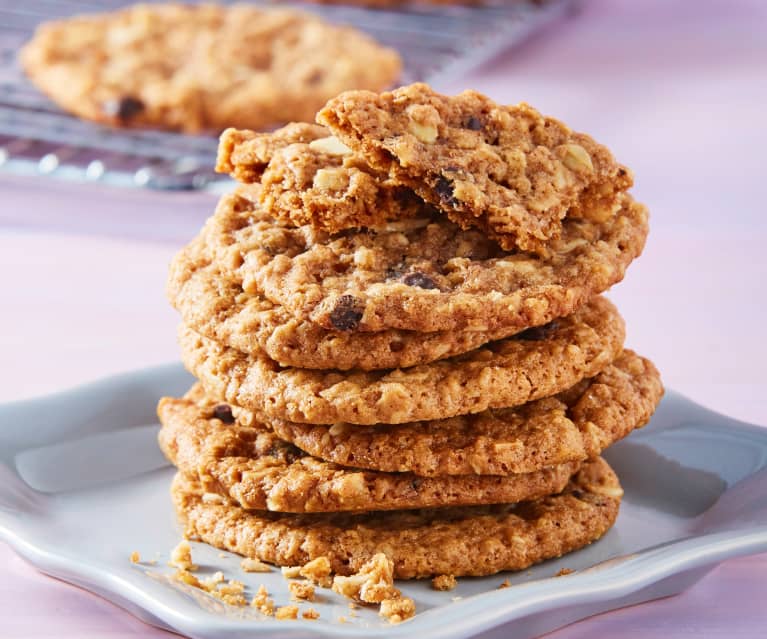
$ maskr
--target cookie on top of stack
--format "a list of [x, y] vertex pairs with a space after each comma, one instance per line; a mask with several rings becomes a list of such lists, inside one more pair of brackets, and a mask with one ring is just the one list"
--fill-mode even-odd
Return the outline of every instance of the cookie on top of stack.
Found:
[[217, 166], [241, 182], [234, 192], [224, 196], [198, 236], [174, 258], [167, 291], [183, 322], [179, 334], [184, 364], [199, 380], [183, 398], [164, 398], [159, 404], [161, 448], [179, 470], [171, 489], [175, 505], [190, 537], [273, 564], [293, 566], [326, 556], [334, 573], [348, 576], [381, 551], [391, 559], [395, 578], [477, 575], [520, 569], [587, 545], [604, 535], [616, 519], [623, 490], [600, 452], [649, 420], [663, 392], [658, 372], [650, 361], [623, 347], [625, 330], [617, 309], [600, 294], [623, 278], [627, 266], [641, 253], [648, 230], [646, 209], [627, 194], [632, 175], [603, 146], [526, 105], [502, 106], [473, 91], [449, 98], [419, 83], [387, 93], [347, 92], [331, 100], [317, 116], [318, 124], [295, 123], [267, 135], [229, 129], [222, 135]]

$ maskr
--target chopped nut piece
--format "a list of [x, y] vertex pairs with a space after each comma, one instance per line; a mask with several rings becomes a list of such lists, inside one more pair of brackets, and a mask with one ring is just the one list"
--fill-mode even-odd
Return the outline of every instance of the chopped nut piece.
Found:
[[275, 612], [275, 618], [280, 620], [291, 619], [297, 619], [298, 615], [298, 606], [291, 605], [288, 605], [277, 608]]
[[240, 567], [244, 572], [253, 573], [258, 573], [271, 572], [271, 566], [267, 564], [256, 559], [244, 558], [240, 563]]
[[257, 609], [262, 613], [269, 616], [274, 615], [274, 601], [268, 596], [268, 592], [264, 585], [260, 585], [251, 603], [251, 606]]
[[138, 563], [141, 561], [139, 552], [137, 551], [133, 551], [130, 556], [130, 561], [133, 563]]
[[386, 599], [382, 601], [380, 606], [379, 615], [388, 619], [390, 623], [399, 623], [414, 616], [415, 612], [415, 604], [412, 599], [405, 597], [390, 599]]
[[443, 574], [434, 577], [431, 583], [433, 589], [442, 591], [446, 591], [451, 590], [455, 588], [457, 584], [456, 578], [452, 575]]
[[377, 553], [373, 558], [363, 565], [357, 573], [348, 577], [336, 576], [333, 580], [332, 587], [333, 591], [355, 600], [371, 603], [379, 603], [386, 599], [392, 599], [399, 596], [400, 592], [393, 585], [393, 562], [383, 553]]
[[197, 570], [198, 567], [193, 563], [190, 544], [186, 540], [182, 540], [173, 550], [171, 554], [169, 565], [184, 570], [192, 571]]
[[307, 579], [313, 583], [322, 587], [330, 587], [332, 582], [331, 573], [331, 567], [328, 557], [321, 556], [309, 562], [299, 569], [299, 575]]
[[303, 582], [297, 582], [290, 582], [288, 587], [291, 594], [292, 599], [297, 600], [302, 600], [315, 601], [315, 588], [310, 584]]
[[338, 191], [344, 189], [348, 186], [348, 177], [344, 170], [339, 168], [324, 168], [317, 171], [313, 179], [313, 186], [320, 189]]
[[320, 613], [313, 608], [309, 608], [302, 612], [302, 618], [309, 620], [315, 620], [320, 617]]
[[435, 126], [427, 125], [423, 125], [414, 121], [410, 121], [408, 128], [411, 133], [422, 142], [429, 144], [434, 143], [437, 138], [438, 132], [437, 128]]
[[347, 155], [352, 153], [351, 149], [334, 136], [328, 136], [330, 137], [321, 138], [314, 140], [309, 143], [309, 147], [313, 150], [332, 155]]
[[563, 163], [569, 168], [574, 171], [594, 170], [592, 159], [586, 150], [581, 146], [577, 144], [565, 144], [564, 149], [565, 153], [563, 159]]

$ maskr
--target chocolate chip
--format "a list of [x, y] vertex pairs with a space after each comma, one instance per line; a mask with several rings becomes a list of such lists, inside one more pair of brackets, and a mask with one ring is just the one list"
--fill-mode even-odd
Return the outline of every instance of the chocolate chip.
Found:
[[390, 343], [389, 348], [391, 352], [396, 353], [403, 352], [401, 351], [405, 348], [403, 342], [395, 341]]
[[140, 99], [130, 96], [124, 96], [121, 98], [107, 101], [102, 106], [104, 113], [109, 116], [115, 117], [121, 121], [126, 122], [131, 120], [145, 109], [145, 105]]
[[437, 288], [436, 282], [429, 276], [421, 272], [411, 272], [404, 276], [402, 280], [404, 284], [425, 289], [433, 289]]
[[362, 319], [363, 313], [361, 309], [362, 305], [358, 299], [351, 295], [342, 295], [337, 301], [334, 308], [330, 314], [330, 321], [334, 328], [345, 331], [356, 329]]
[[400, 278], [403, 274], [405, 266], [402, 262], [398, 264], [393, 266], [388, 267], [385, 272], [385, 278], [388, 280], [395, 280]]
[[470, 116], [466, 121], [464, 125], [464, 128], [476, 131], [480, 130], [482, 127], [482, 123], [480, 119], [474, 116]]
[[323, 79], [324, 75], [323, 71], [319, 70], [314, 70], [307, 79], [307, 83], [310, 85], [314, 85], [319, 84], [322, 79]]
[[217, 404], [213, 409], [213, 417], [218, 419], [227, 424], [231, 424], [235, 422], [231, 407], [227, 404]]
[[451, 181], [440, 175], [435, 185], [435, 190], [441, 201], [444, 205], [452, 206], [454, 207], [458, 204], [453, 191], [453, 185]]
[[514, 338], [526, 341], [539, 341], [548, 338], [552, 333], [558, 329], [558, 324], [556, 320], [544, 325], [527, 329], [515, 335]]
[[419, 478], [415, 478], [411, 480], [411, 486], [414, 491], [418, 491], [423, 483], [423, 479]]

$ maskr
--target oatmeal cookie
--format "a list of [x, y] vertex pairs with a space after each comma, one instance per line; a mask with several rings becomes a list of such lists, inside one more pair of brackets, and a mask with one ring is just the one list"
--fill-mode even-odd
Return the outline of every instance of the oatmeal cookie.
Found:
[[348, 468], [313, 458], [279, 438], [267, 427], [254, 420], [243, 426], [236, 409], [206, 397], [197, 384], [184, 398], [163, 398], [157, 407], [162, 426], [159, 436], [160, 447], [170, 461], [193, 480], [199, 481], [208, 494], [244, 508], [282, 512], [328, 512], [409, 509], [429, 507], [506, 503], [536, 498], [561, 491], [580, 466], [579, 462], [568, 463], [528, 473], [504, 477], [471, 475], [424, 478], [408, 473], [385, 473]]
[[393, 562], [395, 579], [423, 578], [441, 574], [460, 576], [483, 576], [506, 570], [522, 570], [538, 562], [576, 550], [602, 537], [613, 524], [617, 516], [622, 493], [617, 477], [602, 458], [584, 464], [562, 493], [519, 504], [429, 509], [360, 514], [304, 514], [296, 515], [244, 510], [232, 505], [203, 501], [203, 488], [179, 473], [172, 488], [173, 501], [188, 535], [220, 548], [278, 565], [297, 566], [323, 556], [329, 559], [333, 572], [342, 575], [354, 574], [378, 552], [385, 552]]
[[139, 4], [113, 12], [69, 18], [42, 24], [20, 54], [21, 63], [32, 81], [62, 107], [83, 118], [122, 127], [157, 127], [193, 133], [233, 126], [257, 129], [293, 120], [312, 120], [317, 110], [330, 98], [349, 88], [380, 90], [392, 84], [401, 71], [400, 55], [353, 28], [332, 25], [310, 14], [286, 9], [264, 9], [244, 4], [228, 5]]
[[170, 268], [167, 290], [171, 303], [180, 313], [185, 324], [204, 336], [250, 354], [269, 357], [280, 365], [310, 369], [375, 370], [410, 367], [468, 352], [488, 342], [506, 337], [515, 330], [479, 331], [444, 331], [425, 333], [392, 329], [374, 333], [349, 332], [325, 329], [311, 321], [295, 317], [279, 305], [271, 302], [256, 292], [246, 294], [240, 285], [224, 277], [217, 265], [210, 262], [199, 239], [192, 242], [175, 257]]
[[229, 129], [221, 136], [216, 170], [228, 173], [240, 182], [258, 184], [256, 189], [241, 191], [260, 203], [264, 211], [280, 222], [297, 226], [310, 224], [321, 230], [333, 233], [354, 228], [379, 226], [389, 221], [417, 216], [429, 208], [411, 189], [393, 183], [383, 174], [369, 168], [362, 159], [356, 156], [325, 128], [294, 123], [272, 133], [259, 133]]
[[624, 195], [620, 211], [605, 223], [566, 217], [560, 238], [550, 241], [550, 255], [545, 258], [529, 253], [508, 253], [478, 230], [463, 230], [441, 215], [400, 220], [374, 230], [330, 234], [307, 225], [295, 227], [277, 222], [240, 191], [224, 196], [202, 233], [210, 254], [225, 276], [239, 282], [248, 293], [259, 292], [294, 315], [332, 330], [374, 332], [393, 328], [426, 332], [451, 330], [518, 331], [571, 313], [589, 299], [622, 279], [629, 264], [642, 252], [647, 233], [647, 209]]
[[465, 354], [415, 367], [388, 371], [321, 371], [281, 367], [268, 358], [245, 354], [208, 339], [183, 326], [179, 330], [182, 359], [189, 371], [199, 379], [210, 394], [266, 417], [316, 424], [352, 423], [357, 424], [393, 424], [449, 417], [522, 404], [563, 391], [582, 379], [596, 375], [621, 354], [624, 335], [624, 324], [615, 307], [604, 298], [596, 298], [573, 314], [540, 328], [491, 343]]
[[229, 128], [222, 132], [219, 141], [215, 171], [226, 174], [243, 183], [259, 183], [264, 170], [276, 152], [295, 143], [307, 143], [329, 136], [329, 131], [325, 127], [310, 123], [294, 122], [269, 133], [260, 133], [253, 130]]
[[585, 134], [573, 132], [563, 123], [542, 115], [528, 105], [503, 106], [472, 90], [453, 97], [437, 94], [426, 84], [413, 84], [380, 95], [369, 91], [349, 91], [334, 98], [318, 113], [317, 121], [329, 127], [346, 145], [363, 156], [370, 166], [389, 175], [396, 182], [410, 187], [426, 200], [441, 208], [461, 228], [478, 227], [506, 248], [548, 254], [548, 242], [562, 234], [562, 219], [568, 216], [604, 223], [620, 209], [621, 194], [632, 185], [632, 177], [627, 168], [617, 163], [607, 149]]
[[343, 465], [389, 472], [408, 472], [427, 477], [450, 475], [530, 473], [546, 467], [595, 457], [612, 444], [648, 422], [663, 394], [663, 388], [658, 371], [650, 361], [626, 349], [619, 358], [595, 377], [581, 382], [559, 395], [542, 399], [514, 408], [494, 409], [475, 414], [446, 419], [397, 425], [382, 424], [365, 428], [341, 423], [328, 426], [273, 420], [267, 423], [279, 437], [290, 442], [315, 457]]

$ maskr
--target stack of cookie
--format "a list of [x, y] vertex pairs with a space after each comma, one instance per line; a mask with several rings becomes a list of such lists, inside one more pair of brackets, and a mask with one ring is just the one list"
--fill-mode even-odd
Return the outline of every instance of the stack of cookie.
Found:
[[447, 98], [418, 83], [389, 93], [348, 92], [330, 101], [318, 115], [319, 124], [293, 124], [270, 134], [230, 130], [222, 136], [218, 165], [241, 183], [234, 193], [224, 196], [199, 235], [174, 258], [168, 296], [183, 318], [180, 339], [185, 366], [200, 380], [183, 398], [164, 398], [159, 405], [161, 448], [179, 470], [171, 492], [188, 534], [214, 545], [274, 564], [295, 566], [326, 556], [335, 574], [351, 574], [379, 551], [391, 558], [398, 579], [440, 575], [483, 575], [520, 568], [577, 549], [601, 537], [616, 520], [622, 491], [615, 475], [599, 455], [606, 447], [648, 421], [663, 393], [659, 375], [651, 362], [624, 348], [624, 323], [614, 306], [599, 294], [621, 280], [629, 263], [641, 253], [647, 233], [647, 211], [626, 193], [632, 177], [603, 146], [525, 105], [500, 106], [473, 91]]

